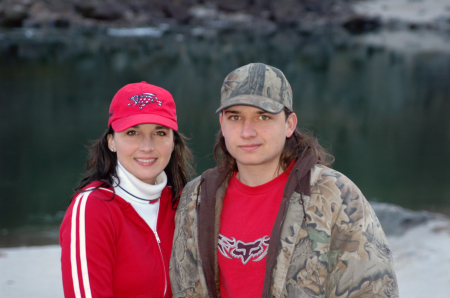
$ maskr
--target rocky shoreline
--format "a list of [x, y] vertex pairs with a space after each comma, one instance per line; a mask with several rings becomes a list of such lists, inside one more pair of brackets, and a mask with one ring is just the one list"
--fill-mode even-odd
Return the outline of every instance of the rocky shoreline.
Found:
[[158, 26], [163, 23], [172, 26], [182, 25], [252, 29], [270, 31], [287, 27], [307, 32], [316, 28], [332, 25], [342, 26], [352, 31], [364, 31], [376, 29], [381, 25], [378, 18], [357, 13], [352, 6], [357, 0], [281, 0], [277, 1], [261, 0], [217, 0], [213, 1], [191, 0], [104, 0], [71, 0], [67, 1], [53, 0], [1, 0], [0, 5], [0, 28], [38, 28], [42, 29], [57, 28], [73, 28], [81, 30], [103, 30], [107, 28], [130, 28]]
[[450, 0], [319, 0], [280, 0], [276, 1], [260, 0], [125, 0], [0, 0], [0, 29], [16, 28], [47, 29], [57, 28], [72, 29], [83, 31], [104, 30], [108, 28], [124, 28], [157, 27], [164, 23], [172, 27], [185, 25], [232, 29], [249, 29], [258, 31], [269, 32], [282, 28], [288, 28], [307, 33], [328, 26], [341, 26], [353, 33], [370, 31], [383, 27], [398, 29], [434, 29], [450, 31]]

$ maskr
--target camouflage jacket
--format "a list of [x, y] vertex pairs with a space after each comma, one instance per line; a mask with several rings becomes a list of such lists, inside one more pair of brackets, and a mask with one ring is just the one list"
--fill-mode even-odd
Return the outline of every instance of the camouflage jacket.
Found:
[[[356, 185], [341, 173], [322, 165], [313, 165], [311, 159], [304, 158], [296, 163], [288, 178], [279, 212], [271, 234], [266, 263], [263, 297], [398, 297], [398, 287], [391, 254], [385, 235], [373, 210]], [[218, 239], [222, 201], [231, 176], [215, 168], [207, 171], [189, 183], [183, 191], [176, 215], [176, 226], [170, 266], [170, 277], [174, 297], [220, 297], [219, 269], [218, 264]]]

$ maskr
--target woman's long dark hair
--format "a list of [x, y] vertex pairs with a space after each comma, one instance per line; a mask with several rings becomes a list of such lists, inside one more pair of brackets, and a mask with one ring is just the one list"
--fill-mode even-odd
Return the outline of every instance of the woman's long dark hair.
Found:
[[[113, 187], [114, 178], [118, 179], [116, 170], [117, 164], [117, 154], [109, 150], [108, 143], [108, 135], [114, 135], [114, 130], [110, 127], [98, 140], [94, 141], [92, 145], [88, 147], [89, 154], [86, 166], [85, 176], [76, 188], [74, 192], [83, 192], [86, 186], [95, 181], [99, 181], [102, 183], [97, 187]], [[192, 154], [185, 142], [187, 138], [179, 132], [173, 131], [174, 139], [174, 149], [171, 155], [170, 161], [164, 170], [167, 176], [167, 185], [172, 187], [172, 199], [171, 197], [172, 207], [176, 209], [182, 189], [194, 174], [194, 170], [192, 166], [193, 158]]]
[[[313, 150], [315, 157], [315, 163], [319, 163], [324, 165], [329, 166], [334, 162], [334, 156], [328, 152], [325, 148], [321, 146], [317, 138], [308, 131], [300, 131], [297, 127], [292, 136], [287, 138], [282, 152], [280, 157], [279, 166], [284, 171], [286, 171], [292, 160], [297, 160], [302, 158], [309, 149]], [[216, 137], [216, 143], [214, 149], [214, 156], [216, 161], [221, 169], [230, 172], [238, 170], [235, 158], [228, 152], [224, 138], [220, 129]], [[289, 116], [293, 112], [286, 108], [283, 109], [287, 120]]]

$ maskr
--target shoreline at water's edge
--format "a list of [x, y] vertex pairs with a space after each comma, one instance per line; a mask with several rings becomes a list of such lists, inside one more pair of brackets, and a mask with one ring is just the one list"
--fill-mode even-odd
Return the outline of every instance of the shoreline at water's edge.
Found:
[[[432, 221], [437, 220], [441, 221], [450, 220], [447, 216], [443, 214], [424, 211], [412, 211], [393, 204], [374, 202], [370, 202], [387, 236], [401, 236], [408, 232], [409, 230], [418, 226], [425, 225]], [[59, 225], [53, 225], [28, 225], [5, 232], [4, 230], [0, 235], [0, 248], [29, 247], [51, 245], [59, 245]]]

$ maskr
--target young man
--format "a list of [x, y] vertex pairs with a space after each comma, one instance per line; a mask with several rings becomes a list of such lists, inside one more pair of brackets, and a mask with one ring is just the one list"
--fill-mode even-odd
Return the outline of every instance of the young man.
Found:
[[373, 210], [356, 185], [340, 173], [327, 167], [334, 159], [318, 143], [316, 138], [296, 130], [297, 118], [292, 109], [292, 90], [283, 73], [276, 68], [260, 63], [255, 63], [238, 68], [226, 77], [222, 88], [221, 105], [218, 110], [221, 127], [215, 149], [215, 156], [220, 166], [208, 170], [187, 185], [183, 191], [176, 216], [176, 226], [170, 266], [170, 276], [174, 297], [398, 297], [398, 288], [391, 255], [385, 235]]

